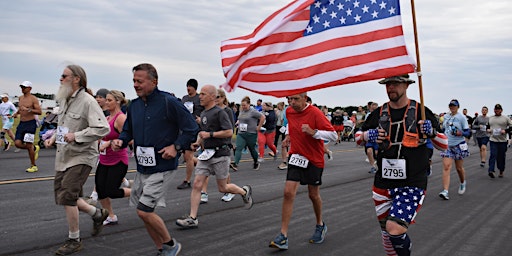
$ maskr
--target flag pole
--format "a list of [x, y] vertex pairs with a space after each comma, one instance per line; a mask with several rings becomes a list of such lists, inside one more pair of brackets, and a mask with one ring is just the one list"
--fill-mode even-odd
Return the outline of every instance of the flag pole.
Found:
[[418, 78], [419, 92], [420, 96], [421, 108], [421, 116], [422, 120], [426, 120], [425, 108], [423, 94], [422, 81], [421, 66], [419, 50], [419, 42], [417, 32], [416, 18], [414, 0], [411, 0], [412, 17], [413, 23], [414, 37], [415, 41], [415, 45], [417, 64], [416, 70]]

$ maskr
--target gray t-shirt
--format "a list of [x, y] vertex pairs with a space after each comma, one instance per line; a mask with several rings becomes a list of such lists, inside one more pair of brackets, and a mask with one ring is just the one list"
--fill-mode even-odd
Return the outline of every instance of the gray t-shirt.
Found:
[[489, 118], [488, 116], [478, 115], [480, 116], [476, 117], [474, 121], [473, 120], [472, 128], [476, 130], [475, 135], [478, 138], [485, 137], [489, 137], [488, 133], [486, 132], [487, 126], [489, 123]]
[[241, 110], [238, 117], [239, 124], [238, 125], [238, 132], [241, 133], [245, 132], [250, 133], [257, 133], [257, 128], [259, 120], [262, 115], [261, 113], [256, 110], [252, 108], [246, 111], [242, 110]]
[[[201, 113], [200, 120], [200, 125], [201, 131], [204, 131], [208, 132], [213, 131], [213, 132], [232, 129], [232, 124], [227, 112], [215, 105], [212, 109], [205, 110]], [[222, 148], [216, 151], [215, 157], [224, 156], [230, 156], [230, 150], [228, 146], [231, 142], [231, 138], [206, 138], [204, 142], [205, 149]]]
[[499, 115], [501, 116], [493, 116], [489, 118], [489, 126], [491, 134], [490, 139], [490, 141], [495, 142], [507, 142], [507, 133], [502, 134], [502, 130], [506, 130], [508, 126], [512, 126], [512, 122], [509, 117], [504, 115]]
[[190, 112], [194, 115], [194, 119], [199, 116], [201, 115], [201, 113], [204, 109], [204, 107], [200, 105], [200, 103], [199, 94], [194, 95], [196, 96], [191, 97], [188, 95], [183, 96], [182, 101], [182, 102], [189, 111]]

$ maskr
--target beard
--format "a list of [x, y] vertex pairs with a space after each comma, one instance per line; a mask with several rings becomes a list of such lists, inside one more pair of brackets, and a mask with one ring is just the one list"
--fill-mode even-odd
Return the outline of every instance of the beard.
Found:
[[56, 96], [56, 100], [59, 101], [67, 100], [71, 97], [73, 90], [71, 83], [62, 83], [60, 86]]

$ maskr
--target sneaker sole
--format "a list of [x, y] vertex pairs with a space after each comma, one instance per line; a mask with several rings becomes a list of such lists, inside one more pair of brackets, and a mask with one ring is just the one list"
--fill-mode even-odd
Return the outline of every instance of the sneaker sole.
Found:
[[439, 197], [445, 200], [449, 200], [449, 197], [447, 197], [441, 194], [439, 194]]
[[270, 248], [274, 248], [282, 250], [288, 250], [288, 246], [287, 245], [283, 246], [281, 246], [277, 244], [272, 241], [269, 246]]
[[[252, 190], [251, 186], [247, 185], [243, 186], [244, 189], [248, 195], [248, 196], [250, 200], [250, 202], [245, 204], [245, 206], [244, 208], [247, 210], [251, 209], [254, 203], [253, 199], [252, 198]], [[245, 199], [244, 202], [245, 203]]]
[[198, 225], [190, 226], [186, 226], [179, 224], [177, 221], [174, 223], [182, 229], [191, 229], [198, 228]]

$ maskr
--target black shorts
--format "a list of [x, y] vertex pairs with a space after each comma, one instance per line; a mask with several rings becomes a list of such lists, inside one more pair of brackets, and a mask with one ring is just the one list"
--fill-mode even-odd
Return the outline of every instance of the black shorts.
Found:
[[27, 133], [36, 135], [35, 134], [37, 128], [37, 124], [35, 118], [34, 120], [26, 121], [20, 121], [17, 127], [15, 136], [15, 140], [19, 140], [23, 142], [25, 134]]
[[300, 182], [301, 185], [322, 185], [322, 180], [323, 168], [319, 168], [310, 163], [309, 163], [307, 168], [303, 168], [289, 164], [288, 163], [287, 176], [286, 180]]

